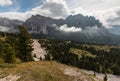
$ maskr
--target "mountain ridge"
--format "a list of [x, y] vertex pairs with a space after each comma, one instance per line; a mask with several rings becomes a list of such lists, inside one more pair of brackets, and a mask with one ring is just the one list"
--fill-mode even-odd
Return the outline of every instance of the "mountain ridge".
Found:
[[[1, 18], [0, 21], [0, 25], [3, 26], [10, 28], [9, 30], [14, 32], [17, 31], [18, 25], [22, 25], [26, 27], [26, 28], [33, 36], [42, 37], [46, 37], [53, 38], [61, 40], [69, 40], [81, 42], [90, 43], [94, 43], [111, 44], [120, 44], [120, 36], [115, 35], [108, 31], [102, 24], [99, 20], [95, 19], [95, 17], [91, 16], [84, 16], [80, 14], [76, 14], [78, 15], [71, 15], [69, 16], [65, 19], [53, 19], [49, 17], [47, 17], [40, 15], [34, 15], [30, 18], [28, 19], [24, 22], [17, 20], [10, 20], [6, 18]], [[68, 32], [64, 31], [66, 30], [70, 30]], [[1, 22], [5, 21], [4, 22], [4, 23]], [[77, 30], [79, 31], [74, 31]], [[61, 29], [62, 27], [62, 31]]]

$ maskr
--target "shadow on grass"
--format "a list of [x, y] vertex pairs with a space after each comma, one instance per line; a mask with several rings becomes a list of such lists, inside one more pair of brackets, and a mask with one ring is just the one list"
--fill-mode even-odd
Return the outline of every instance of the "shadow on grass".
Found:
[[1, 63], [0, 66], [0, 68], [12, 68], [16, 67], [16, 64], [3, 63]]

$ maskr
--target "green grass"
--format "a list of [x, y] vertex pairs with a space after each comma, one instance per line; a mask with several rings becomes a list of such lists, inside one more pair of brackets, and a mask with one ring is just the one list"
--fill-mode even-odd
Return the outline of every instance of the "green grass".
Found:
[[97, 50], [101, 50], [108, 51], [112, 48], [120, 48], [120, 46], [116, 46], [112, 45], [114, 46], [110, 45], [112, 46], [106, 45], [93, 45], [83, 44], [83, 47], [87, 47], [88, 48], [93, 47]]
[[1, 63], [0, 66], [0, 68], [12, 68], [16, 66], [15, 64], [11, 64], [5, 63]]
[[94, 55], [87, 51], [79, 49], [71, 48], [70, 48], [69, 52], [75, 54], [79, 56], [79, 58], [82, 58], [82, 55], [84, 55], [88, 57], [95, 58], [96, 58], [96, 55]]

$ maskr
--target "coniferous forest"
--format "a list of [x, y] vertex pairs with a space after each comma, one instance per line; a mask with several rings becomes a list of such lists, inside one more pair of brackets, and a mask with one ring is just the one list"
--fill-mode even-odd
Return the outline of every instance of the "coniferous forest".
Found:
[[0, 62], [3, 63], [1, 62], [10, 63], [14, 63], [18, 61], [19, 60], [23, 62], [33, 61], [31, 53], [33, 49], [32, 48], [32, 43], [31, 36], [23, 26], [19, 26], [19, 33], [14, 34], [6, 33], [1, 32], [0, 35]]
[[96, 72], [103, 73], [111, 73], [116, 75], [120, 75], [120, 47], [118, 46], [112, 46], [92, 44], [87, 44], [79, 43], [68, 41], [62, 41], [52, 40], [42, 39], [38, 41], [43, 45], [41, 46], [46, 47], [46, 50], [48, 50], [48, 55], [46, 56], [46, 60], [54, 60], [68, 65], [73, 66], [80, 68], [86, 69], [88, 70], [92, 70]]

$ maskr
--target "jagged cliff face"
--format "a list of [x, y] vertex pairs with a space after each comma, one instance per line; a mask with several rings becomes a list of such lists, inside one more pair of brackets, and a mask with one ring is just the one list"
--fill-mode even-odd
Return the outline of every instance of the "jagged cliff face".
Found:
[[100, 23], [100, 21], [95, 19], [95, 17], [91, 16], [84, 16], [80, 14], [76, 15], [71, 15], [66, 18], [66, 22], [68, 26], [82, 27], [80, 28], [84, 29], [89, 26], [90, 27], [97, 26], [98, 27], [102, 27], [102, 23]]
[[0, 26], [3, 27], [10, 28], [8, 29], [14, 32], [17, 31], [17, 26], [20, 25], [24, 25], [31, 34], [33, 34], [38, 37], [43, 36], [41, 37], [46, 37], [55, 38], [61, 40], [69, 40], [85, 42], [96, 43], [105, 43], [111, 44], [115, 43], [116, 44], [120, 43], [120, 37], [111, 33], [106, 29], [105, 28], [99, 20], [96, 20], [93, 16], [87, 17], [89, 16], [84, 16], [80, 14], [76, 15], [71, 15], [69, 16], [65, 19], [53, 19], [49, 17], [45, 17], [40, 15], [33, 16], [25, 21], [26, 22], [22, 22], [18, 20], [10, 20], [6, 18], [1, 18], [0, 21]]
[[88, 27], [92, 27], [91, 28], [95, 26], [99, 27], [97, 28], [101, 28], [103, 27], [101, 23], [100, 23], [98, 19], [97, 21], [94, 17], [90, 16], [91, 17], [81, 15], [81, 14], [73, 16], [71, 15], [69, 16], [65, 19], [54, 19], [47, 17], [41, 16], [39, 15], [33, 16], [30, 18], [25, 22], [24, 23], [24, 24], [27, 28], [30, 32], [31, 30], [31, 33], [38, 33], [47, 34], [50, 29], [55, 28], [59, 28], [64, 25], [67, 25], [69, 28], [72, 27], [84, 29], [87, 29]]
[[32, 16], [30, 19], [26, 20], [26, 21], [23, 25], [28, 29], [30, 33], [35, 33], [40, 34], [40, 33], [44, 34], [48, 34], [47, 29], [48, 26], [52, 25], [51, 21], [52, 19], [47, 17], [41, 16], [37, 16], [39, 15], [35, 16]]

